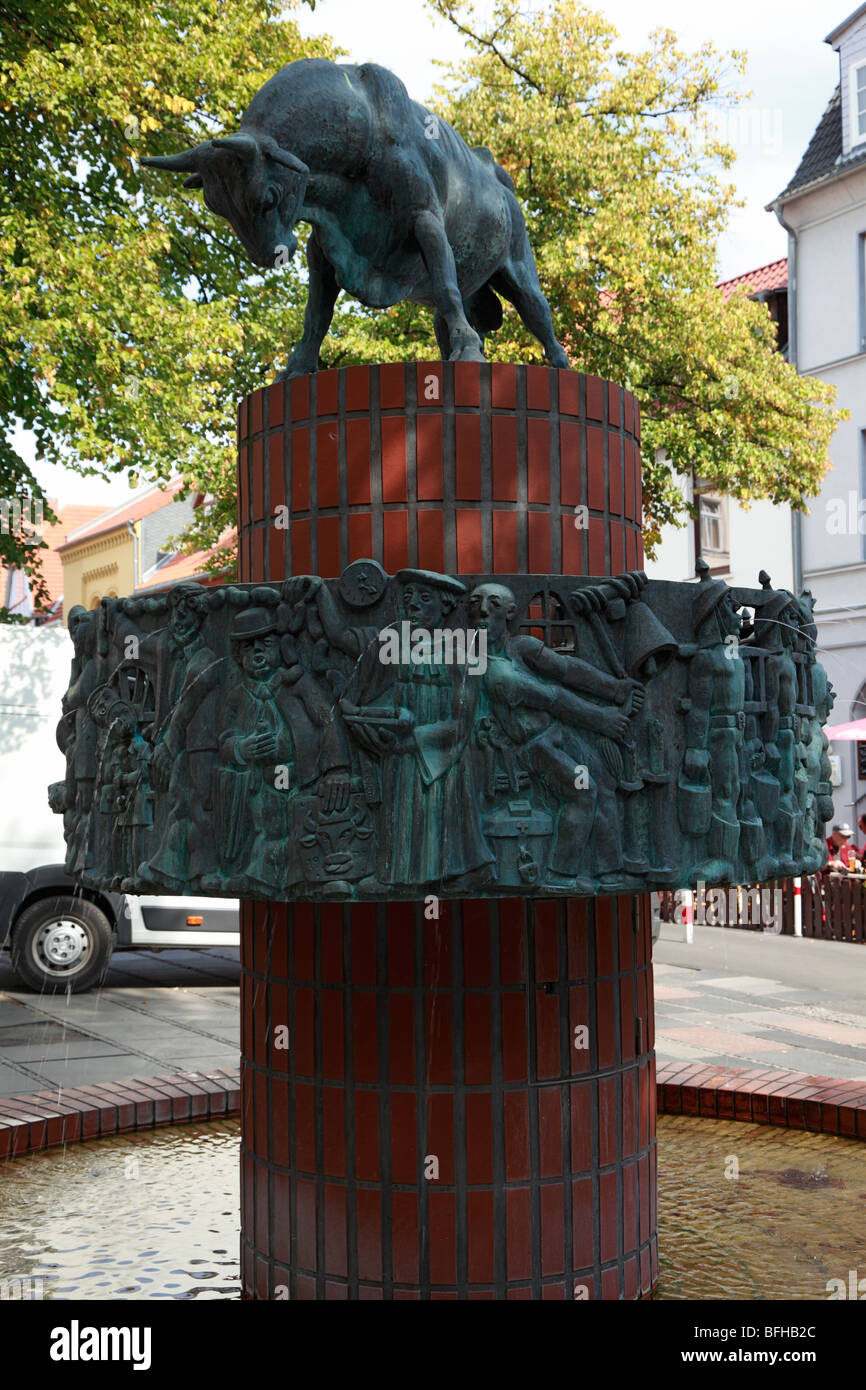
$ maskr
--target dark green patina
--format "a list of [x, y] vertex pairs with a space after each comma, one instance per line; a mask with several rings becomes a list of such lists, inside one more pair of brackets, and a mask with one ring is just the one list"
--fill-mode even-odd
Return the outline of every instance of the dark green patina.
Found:
[[824, 671], [816, 662], [811, 598], [771, 588], [733, 589], [702, 571], [699, 584], [648, 581], [640, 571], [604, 579], [545, 576], [453, 576], [411, 569], [389, 577], [373, 560], [358, 560], [333, 581], [302, 575], [274, 585], [203, 586], [187, 581], [154, 598], [104, 599], [98, 612], [69, 615], [76, 655], [57, 738], [67, 758], [67, 780], [51, 788], [52, 806], [65, 814], [69, 871], [102, 888], [289, 899], [415, 899], [425, 896], [601, 895], [689, 885], [746, 883], [819, 869], [824, 859], [823, 823], [832, 816], [825, 723], [833, 700]]
[[436, 336], [444, 360], [483, 361], [483, 339], [503, 322], [500, 296], [512, 303], [555, 367], [568, 368], [567, 356], [557, 340], [511, 179], [486, 148], [470, 148], [450, 125], [412, 100], [396, 75], [374, 63], [357, 66], [306, 58], [286, 66], [261, 88], [244, 114], [238, 133], [173, 155], [143, 158], [143, 165], [187, 173], [186, 186], [202, 189], [208, 208], [230, 222], [254, 264], [268, 269], [284, 264], [298, 248], [293, 228], [301, 221], [312, 226], [307, 245], [309, 292], [302, 340], [293, 348], [283, 378], [315, 372], [340, 290], [344, 290], [371, 308], [386, 308], [406, 299], [433, 308]]

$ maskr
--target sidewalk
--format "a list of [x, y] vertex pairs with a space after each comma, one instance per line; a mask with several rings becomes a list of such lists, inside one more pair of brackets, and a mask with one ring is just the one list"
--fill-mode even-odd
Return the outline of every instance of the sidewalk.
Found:
[[694, 945], [685, 945], [683, 927], [665, 923], [654, 951], [656, 1050], [659, 1067], [670, 1062], [704, 1062], [721, 1066], [770, 1068], [848, 1080], [866, 1080], [866, 946], [768, 935], [727, 928], [694, 927]]
[[[779, 1069], [814, 1076], [866, 1081], [866, 947], [696, 926], [693, 946], [684, 945], [682, 927], [665, 923], [654, 953], [657, 1064], [696, 1062], [735, 1068]], [[78, 996], [40, 996], [16, 990], [7, 964], [0, 965], [0, 1097], [212, 1068], [235, 1068], [238, 1064], [239, 999], [237, 951], [218, 948], [209, 951], [119, 952], [114, 958], [105, 990]]]
[[172, 950], [159, 953], [119, 952], [114, 955], [105, 988], [80, 995], [38, 995], [16, 990], [6, 959], [0, 972], [0, 1097], [152, 1076], [238, 1066], [239, 1042], [238, 950], [215, 948], [208, 950]]

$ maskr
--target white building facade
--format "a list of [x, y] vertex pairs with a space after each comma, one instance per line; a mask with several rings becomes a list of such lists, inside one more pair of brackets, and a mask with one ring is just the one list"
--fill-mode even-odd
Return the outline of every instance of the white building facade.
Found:
[[[713, 574], [738, 587], [759, 587], [758, 574], [763, 569], [770, 574], [774, 587], [792, 589], [795, 576], [791, 507], [760, 500], [747, 505], [703, 487], [693, 478], [681, 476], [676, 481], [687, 503], [697, 505], [697, 517], [686, 526], [664, 526], [655, 559], [646, 561], [646, 571], [651, 578], [679, 581], [694, 579], [697, 559], [705, 560]], [[741, 290], [765, 304], [776, 327], [778, 351], [787, 358], [789, 349], [788, 298], [788, 265], [784, 258], [720, 283], [716, 288], [724, 299]]]
[[[807, 517], [794, 517], [794, 587], [809, 589], [814, 594], [820, 658], [837, 692], [832, 724], [866, 717], [866, 7], [864, 3], [825, 39], [839, 53], [840, 81], [791, 182], [771, 206], [788, 233], [790, 357], [801, 373], [813, 375], [837, 386], [837, 404], [850, 410], [850, 419], [839, 426], [831, 445], [833, 464]], [[836, 819], [853, 822], [866, 809], [866, 776], [858, 776], [857, 745], [840, 743], [830, 750], [838, 756], [842, 782], [834, 791]]]

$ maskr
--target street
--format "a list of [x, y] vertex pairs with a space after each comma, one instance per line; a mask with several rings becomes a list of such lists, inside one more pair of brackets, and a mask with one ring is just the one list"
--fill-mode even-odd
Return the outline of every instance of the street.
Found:
[[726, 1066], [778, 1067], [814, 1075], [866, 1079], [866, 946], [734, 929], [695, 926], [693, 944], [685, 944], [683, 926], [664, 924], [654, 951], [656, 1049], [658, 1061], [707, 1061]]

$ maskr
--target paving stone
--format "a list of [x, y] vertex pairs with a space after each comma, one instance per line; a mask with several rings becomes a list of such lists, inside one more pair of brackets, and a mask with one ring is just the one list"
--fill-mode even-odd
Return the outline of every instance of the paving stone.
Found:
[[[762, 1036], [771, 1035], [773, 1039], [781, 1041], [785, 1046], [808, 1052], [812, 1055], [824, 1057], [828, 1066], [836, 1059], [847, 1058], [854, 1061], [859, 1061], [862, 1067], [866, 1068], [866, 1048], [839, 1042], [820, 1040], [789, 1030], [774, 1027], [770, 1028], [765, 1027]], [[825, 1068], [824, 1074], [833, 1075], [832, 1069]]]
[[[172, 1061], [179, 1057], [188, 1057], [194, 1054], [198, 1056], [212, 1056], [216, 1053], [223, 1055], [230, 1053], [233, 1058], [232, 1065], [236, 1065], [239, 1048], [237, 1040], [209, 1039], [187, 1033], [181, 1040], [175, 1038], [167, 1039], [158, 1033], [149, 1039], [136, 1039], [136, 1045], [140, 1052], [157, 1061], [161, 1059]], [[137, 1071], [142, 1075], [140, 1063]], [[212, 1065], [221, 1065], [217, 1061]]]
[[792, 992], [793, 988], [779, 981], [749, 975], [731, 976], [723, 975], [714, 975], [711, 979], [702, 978], [700, 987], [711, 989], [723, 989], [735, 994], [754, 994], [770, 996], [786, 995]]
[[90, 1039], [83, 1042], [53, 1043], [41, 1046], [37, 1044], [7, 1048], [3, 1046], [0, 1038], [0, 1048], [4, 1057], [12, 1062], [36, 1064], [42, 1061], [75, 1061], [82, 1058], [110, 1055], [119, 1055], [123, 1050], [117, 1044]]
[[[140, 1056], [120, 1053], [110, 1056], [76, 1060], [74, 1070], [62, 1062], [47, 1062], [41, 1066], [40, 1071], [43, 1086], [50, 1084], [63, 1086], [67, 1088], [103, 1080], [118, 1080], [142, 1074], [143, 1060]], [[30, 1088], [19, 1086], [19, 1091]]]
[[758, 1018], [763, 1025], [801, 1035], [807, 1039], [825, 1042], [843, 1041], [848, 1045], [866, 1048], [866, 1029], [803, 1015], [786, 1010], [763, 1010], [759, 1011]]
[[[744, 1018], [750, 1015], [749, 1007], [744, 1007], [745, 1001], [741, 999], [728, 999], [715, 994], [700, 992], [694, 1000], [682, 1001], [670, 1001], [670, 1009], [683, 1018], [707, 1015]], [[754, 1013], [761, 1012], [760, 1007], [755, 1005]]]
[[38, 1082], [34, 1079], [32, 1074], [6, 1064], [0, 1063], [0, 1096], [7, 1097], [32, 1091], [38, 1088]]
[[700, 1047], [683, 1043], [667, 1037], [662, 1034], [657, 1034], [656, 1045], [656, 1057], [659, 1064], [669, 1061], [702, 1061], [706, 1055], [706, 1050]]
[[780, 1052], [784, 1049], [782, 1044], [769, 1039], [763, 1039], [710, 1026], [678, 1026], [662, 1030], [665, 1037], [690, 1045], [703, 1048], [707, 1056], [715, 1056], [725, 1050], [734, 1055], [750, 1056], [767, 1052]]

